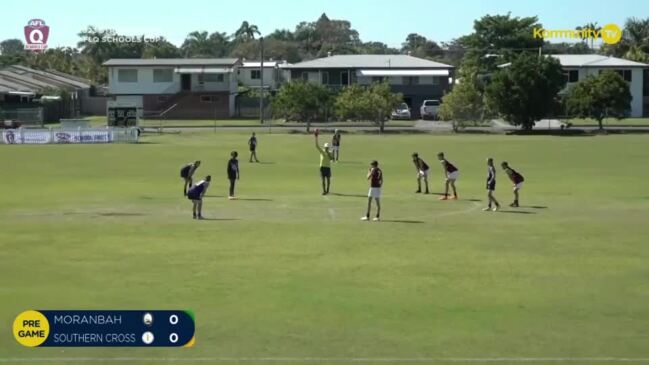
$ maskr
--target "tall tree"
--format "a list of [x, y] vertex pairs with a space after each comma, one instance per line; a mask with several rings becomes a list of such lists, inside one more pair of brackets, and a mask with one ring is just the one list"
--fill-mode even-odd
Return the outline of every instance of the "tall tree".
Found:
[[590, 34], [589, 33], [590, 30], [597, 32], [601, 31], [602, 28], [598, 26], [598, 22], [589, 22], [582, 26], [579, 26], [575, 28], [576, 30], [580, 31], [584, 31], [581, 35], [582, 42], [589, 44], [591, 49], [594, 49], [594, 42], [595, 38]]
[[629, 88], [629, 84], [617, 73], [613, 71], [607, 71], [595, 76], [590, 76], [575, 85], [570, 90], [566, 102], [567, 111], [572, 115], [583, 118], [591, 118], [597, 120], [600, 130], [603, 130], [603, 120], [608, 117], [613, 117], [619, 119], [627, 117], [631, 108], [631, 103], [632, 97]]
[[185, 57], [206, 57], [210, 56], [213, 51], [209, 37], [209, 33], [206, 31], [194, 31], [189, 33], [187, 37], [183, 43], [181, 49]]
[[154, 42], [145, 44], [144, 50], [141, 58], [176, 58], [181, 56], [181, 51], [173, 44], [169, 42], [164, 38]]
[[25, 52], [24, 43], [19, 39], [6, 39], [0, 43], [0, 55], [6, 56], [11, 55], [19, 54]]
[[259, 35], [261, 34], [259, 30], [257, 25], [251, 24], [247, 21], [243, 21], [241, 25], [237, 31], [235, 31], [234, 36], [235, 40], [242, 42], [244, 42], [255, 39], [255, 35]]
[[307, 81], [300, 80], [288, 82], [282, 85], [275, 96], [272, 101], [272, 108], [276, 117], [280, 117], [289, 120], [296, 120], [305, 123], [307, 131], [309, 131], [311, 123], [323, 115], [331, 106], [333, 100], [331, 92], [328, 88], [322, 85]]
[[549, 116], [556, 107], [558, 93], [565, 85], [566, 81], [559, 61], [551, 57], [541, 57], [528, 53], [522, 53], [512, 60], [511, 65], [494, 73], [491, 83], [486, 87], [486, 95], [488, 104], [509, 123], [516, 126], [520, 125], [524, 130], [531, 130], [536, 121]]

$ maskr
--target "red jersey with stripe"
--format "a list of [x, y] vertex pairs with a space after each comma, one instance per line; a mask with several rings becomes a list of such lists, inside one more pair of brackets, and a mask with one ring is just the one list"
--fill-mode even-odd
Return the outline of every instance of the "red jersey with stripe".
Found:
[[524, 181], [524, 177], [519, 173], [513, 169], [511, 168], [507, 168], [505, 171], [511, 180], [514, 184], [518, 184]]
[[445, 169], [447, 173], [452, 173], [458, 170], [455, 166], [445, 159], [440, 162], [443, 164]]
[[381, 169], [377, 167], [372, 169], [370, 173], [370, 186], [373, 188], [380, 188], [382, 185], [382, 178], [383, 178]]

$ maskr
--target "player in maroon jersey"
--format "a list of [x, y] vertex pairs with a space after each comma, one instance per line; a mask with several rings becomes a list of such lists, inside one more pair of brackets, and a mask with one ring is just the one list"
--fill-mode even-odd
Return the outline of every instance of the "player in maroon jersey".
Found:
[[504, 170], [514, 185], [513, 189], [514, 195], [514, 202], [510, 204], [510, 207], [519, 207], [519, 191], [524, 181], [524, 177], [519, 173], [509, 166], [507, 162], [501, 162], [501, 166]]
[[444, 153], [440, 152], [437, 156], [442, 166], [445, 178], [445, 191], [444, 195], [439, 200], [449, 200], [449, 185], [451, 186], [453, 191], [453, 195], [452, 199], [457, 200], [458, 196], [455, 184], [455, 182], [459, 176], [459, 170], [455, 166], [445, 159]]
[[421, 181], [423, 178], [425, 185], [425, 194], [429, 194], [429, 187], [428, 183], [429, 167], [424, 160], [420, 158], [416, 152], [412, 154], [413, 162], [416, 168], [417, 172], [417, 176], [418, 190], [414, 193], [421, 193]]
[[366, 179], [370, 181], [370, 188], [368, 194], [368, 201], [367, 212], [365, 216], [360, 219], [364, 221], [369, 221], [371, 212], [372, 198], [376, 201], [377, 208], [377, 212], [375, 218], [373, 218], [373, 221], [379, 221], [381, 208], [380, 201], [381, 191], [383, 180], [383, 175], [381, 170], [378, 166], [378, 161], [372, 161]]

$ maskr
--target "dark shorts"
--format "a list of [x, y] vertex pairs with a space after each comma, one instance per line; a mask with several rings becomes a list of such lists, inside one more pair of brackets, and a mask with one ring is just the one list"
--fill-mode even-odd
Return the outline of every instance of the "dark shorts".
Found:
[[326, 167], [322, 166], [321, 165], [320, 170], [321, 177], [331, 177], [331, 169], [330, 167]]
[[189, 192], [187, 195], [187, 198], [190, 200], [201, 200], [200, 196], [201, 195], [193, 192]]
[[180, 173], [180, 177], [184, 179], [188, 179], [189, 175], [189, 171], [187, 170], [181, 170]]
[[488, 182], [486, 185], [486, 189], [492, 191], [494, 191], [496, 187], [496, 181], [494, 181], [490, 183]]
[[250, 151], [253, 152], [256, 150], [256, 147], [250, 147]]

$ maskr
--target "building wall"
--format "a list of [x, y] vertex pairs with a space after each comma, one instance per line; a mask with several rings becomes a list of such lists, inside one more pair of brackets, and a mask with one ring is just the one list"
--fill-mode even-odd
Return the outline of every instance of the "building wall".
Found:
[[[242, 83], [243, 85], [251, 87], [260, 87], [260, 79], [252, 79], [251, 74], [253, 70], [259, 71], [259, 68], [250, 68], [248, 67], [244, 68], [242, 67], [238, 69], [238, 81]], [[273, 90], [277, 89], [279, 85], [278, 78], [278, 69], [274, 67], [264, 67], [263, 74], [264, 85], [269, 86]]]
[[[108, 71], [109, 91], [110, 94], [173, 94], [181, 91], [181, 74], [173, 72], [174, 67], [109, 67]], [[237, 86], [236, 78], [229, 74], [224, 74], [224, 82], [211, 82], [199, 83], [199, 74], [191, 74], [191, 83], [192, 91], [227, 91], [236, 92]], [[154, 82], [154, 69], [161, 69], [172, 70], [172, 82]], [[136, 70], [138, 74], [137, 78], [137, 82], [119, 82], [118, 77], [119, 70], [128, 70]]]

